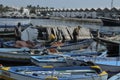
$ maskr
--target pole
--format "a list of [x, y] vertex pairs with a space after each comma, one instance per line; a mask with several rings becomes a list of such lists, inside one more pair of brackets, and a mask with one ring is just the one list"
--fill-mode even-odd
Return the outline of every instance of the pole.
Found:
[[120, 58], [120, 43], [119, 46], [119, 51], [118, 55]]
[[113, 7], [113, 0], [111, 2], [111, 10]]
[[119, 48], [118, 57], [116, 59], [116, 67], [119, 63], [120, 53], [120, 45], [119, 43]]

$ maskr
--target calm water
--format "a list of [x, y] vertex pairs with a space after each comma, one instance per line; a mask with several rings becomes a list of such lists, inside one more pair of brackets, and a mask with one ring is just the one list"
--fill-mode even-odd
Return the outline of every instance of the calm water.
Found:
[[95, 24], [97, 23], [85, 23], [77, 21], [68, 21], [58, 20], [44, 19], [14, 19], [0, 18], [0, 24], [18, 24], [16, 23], [21, 22], [25, 23], [30, 22], [34, 25], [52, 25], [59, 26], [57, 25], [64, 26], [76, 26], [81, 25], [83, 27], [91, 28], [95, 29], [99, 29], [105, 31], [115, 31], [119, 32], [120, 30], [119, 28], [120, 26], [116, 27], [114, 27], [102, 26], [102, 24], [97, 24], [99, 23]]

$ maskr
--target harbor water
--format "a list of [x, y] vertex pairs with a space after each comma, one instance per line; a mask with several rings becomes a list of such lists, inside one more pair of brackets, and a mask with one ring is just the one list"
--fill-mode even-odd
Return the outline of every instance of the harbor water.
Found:
[[38, 25], [38, 26], [43, 25], [50, 25], [59, 26], [57, 25], [62, 26], [74, 26], [74, 27], [79, 25], [80, 26], [88, 28], [97, 29], [104, 31], [115, 31], [119, 32], [119, 26], [113, 27], [115, 26], [111, 27], [107, 26], [102, 26], [102, 23], [94, 23], [94, 21], [91, 23], [87, 21], [81, 21], [83, 22], [77, 21], [68, 20], [58, 19], [18, 19], [4, 18], [0, 18], [0, 25], [3, 24], [5, 25], [10, 24], [17, 24], [19, 22], [23, 22], [24, 20], [24, 23], [27, 22], [25, 23], [30, 22], [35, 26]]

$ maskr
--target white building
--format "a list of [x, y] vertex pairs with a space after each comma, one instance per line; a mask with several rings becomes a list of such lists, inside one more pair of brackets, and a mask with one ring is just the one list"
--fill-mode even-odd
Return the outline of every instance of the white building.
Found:
[[23, 10], [22, 15], [27, 16], [31, 15], [30, 14], [30, 13], [29, 9], [25, 8], [23, 8]]

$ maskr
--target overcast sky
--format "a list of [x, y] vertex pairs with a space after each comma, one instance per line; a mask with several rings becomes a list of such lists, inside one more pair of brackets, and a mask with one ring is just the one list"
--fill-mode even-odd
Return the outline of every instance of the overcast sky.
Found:
[[[0, 4], [2, 4], [6, 6], [6, 5], [9, 6], [22, 7], [20, 6], [26, 7], [28, 5], [35, 5], [33, 6], [39, 5], [41, 7], [47, 7], [62, 8], [106, 8], [104, 7], [110, 8], [111, 6], [111, 0], [0, 0]], [[112, 0], [114, 1], [113, 6], [116, 7], [120, 8], [120, 0]]]

